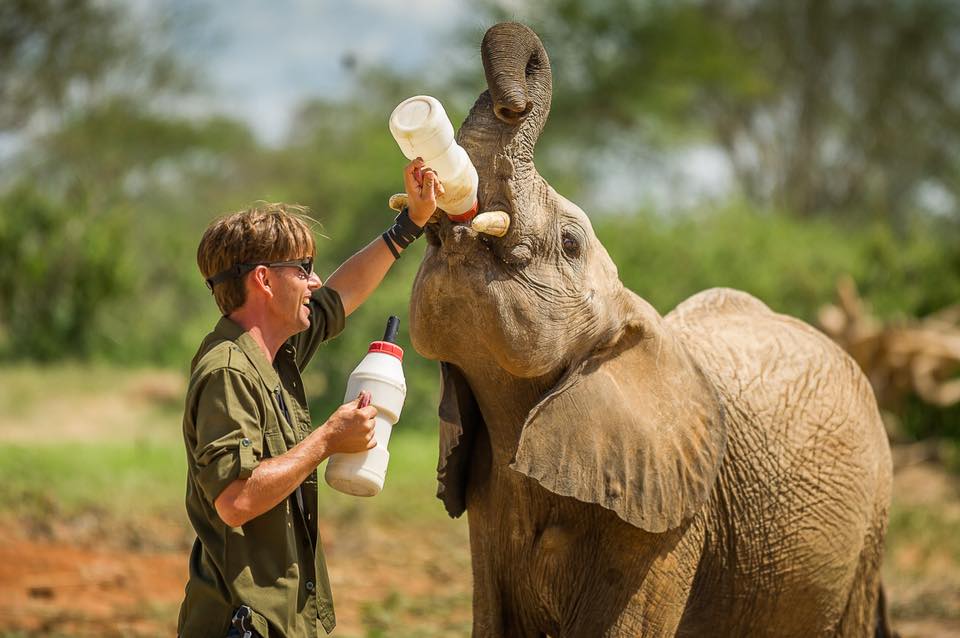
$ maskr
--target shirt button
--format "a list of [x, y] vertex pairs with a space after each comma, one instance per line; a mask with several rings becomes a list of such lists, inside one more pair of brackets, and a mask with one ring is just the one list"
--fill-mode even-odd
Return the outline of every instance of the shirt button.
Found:
[[247, 438], [243, 438], [241, 441], [241, 445], [245, 447], [249, 447], [251, 444], [251, 440]]
[[307, 591], [312, 592], [314, 591], [315, 586], [313, 582], [314, 581], [307, 581], [305, 585]]

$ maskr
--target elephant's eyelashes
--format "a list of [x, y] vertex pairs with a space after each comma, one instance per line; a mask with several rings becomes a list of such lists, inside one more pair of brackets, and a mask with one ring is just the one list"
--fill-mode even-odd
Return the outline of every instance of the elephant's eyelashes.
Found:
[[581, 245], [579, 240], [570, 232], [564, 232], [562, 236], [562, 244], [564, 252], [568, 257], [575, 258], [580, 256], [581, 250]]

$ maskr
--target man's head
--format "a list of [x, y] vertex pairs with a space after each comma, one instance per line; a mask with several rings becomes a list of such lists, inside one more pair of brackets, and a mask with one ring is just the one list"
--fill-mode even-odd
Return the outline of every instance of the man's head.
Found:
[[[224, 315], [229, 315], [247, 302], [249, 282], [255, 291], [270, 286], [268, 270], [274, 269], [279, 271], [273, 281], [280, 282], [283, 277], [296, 277], [303, 280], [303, 273], [293, 262], [300, 262], [315, 255], [315, 242], [307, 222], [306, 209], [300, 206], [277, 203], [263, 205], [221, 217], [213, 221], [205, 231], [198, 247], [197, 260], [200, 271], [211, 287], [218, 306]], [[317, 277], [306, 277], [312, 281]]]

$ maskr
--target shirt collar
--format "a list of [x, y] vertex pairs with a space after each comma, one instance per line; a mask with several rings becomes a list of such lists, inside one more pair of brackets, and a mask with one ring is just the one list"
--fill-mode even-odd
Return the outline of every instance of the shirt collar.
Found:
[[[280, 379], [276, 370], [267, 358], [260, 346], [244, 328], [224, 315], [218, 322], [214, 330], [216, 334], [235, 343], [252, 363], [268, 387], [275, 388], [280, 385]], [[281, 350], [286, 347], [282, 345]]]

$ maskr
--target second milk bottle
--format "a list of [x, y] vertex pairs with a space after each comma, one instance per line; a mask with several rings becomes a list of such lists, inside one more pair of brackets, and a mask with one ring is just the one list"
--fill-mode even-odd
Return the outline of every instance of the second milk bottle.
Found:
[[406, 388], [402, 367], [403, 349], [394, 343], [399, 325], [398, 317], [390, 316], [383, 340], [371, 342], [366, 355], [349, 377], [344, 398], [344, 403], [356, 399], [361, 391], [370, 393], [370, 402], [378, 411], [375, 421], [375, 447], [364, 452], [334, 454], [328, 459], [325, 472], [325, 480], [332, 487], [344, 493], [357, 496], [374, 496], [380, 492], [383, 486], [389, 460], [388, 444], [393, 425], [398, 421], [405, 398]]

